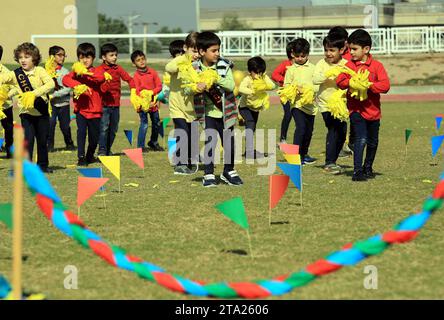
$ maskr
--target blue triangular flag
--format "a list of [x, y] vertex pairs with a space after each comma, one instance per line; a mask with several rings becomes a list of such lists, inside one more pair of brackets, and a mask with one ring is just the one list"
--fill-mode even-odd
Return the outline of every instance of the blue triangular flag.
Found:
[[[103, 175], [102, 168], [77, 168], [78, 172], [84, 176], [84, 177], [95, 178], [103, 178]], [[100, 191], [104, 191], [105, 189], [105, 187], [103, 185], [100, 189]]]
[[290, 164], [286, 163], [277, 163], [278, 167], [282, 170], [285, 175], [289, 176], [290, 180], [291, 180], [298, 190], [302, 191], [302, 180], [301, 169], [301, 165]]
[[434, 157], [441, 146], [442, 143], [444, 139], [444, 135], [440, 135], [442, 136], [434, 136], [431, 138], [432, 152], [432, 157]]
[[39, 193], [57, 202], [61, 202], [61, 201], [57, 194], [37, 164], [32, 163], [26, 160], [23, 164], [23, 173], [25, 180], [29, 187], [33, 192]]
[[4, 142], [4, 138], [0, 138], [0, 149], [2, 147]]
[[436, 127], [438, 131], [440, 128], [440, 127], [442, 120], [442, 116], [437, 116], [435, 119], [436, 123]]
[[176, 143], [176, 139], [175, 137], [171, 138], [169, 136], [168, 141], [168, 157], [171, 158], [173, 154], [176, 150], [177, 146]]
[[124, 132], [131, 146], [132, 146], [132, 142], [133, 134], [132, 130], [124, 130]]

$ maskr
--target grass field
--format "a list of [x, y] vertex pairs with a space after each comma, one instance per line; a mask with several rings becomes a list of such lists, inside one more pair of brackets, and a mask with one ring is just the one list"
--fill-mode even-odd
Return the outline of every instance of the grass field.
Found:
[[[246, 184], [239, 188], [222, 185], [208, 190], [201, 187], [202, 171], [191, 177], [174, 176], [165, 152], [145, 154], [145, 176], [127, 157], [122, 157], [122, 194], [111, 191], [118, 189], [118, 181], [105, 169], [105, 176], [111, 178], [107, 185], [106, 212], [101, 197], [93, 197], [84, 204], [81, 217], [90, 228], [112, 243], [169, 271], [191, 279], [209, 281], [242, 281], [268, 278], [296, 271], [348, 243], [391, 229], [398, 221], [412, 213], [420, 211], [423, 200], [431, 193], [442, 169], [442, 152], [437, 156], [438, 166], [431, 166], [430, 136], [435, 134], [434, 115], [442, 112], [442, 103], [387, 103], [383, 105], [379, 147], [374, 168], [379, 174], [375, 180], [363, 183], [351, 183], [352, 158], [340, 159], [338, 163], [348, 168], [344, 175], [333, 176], [322, 172], [326, 131], [321, 117], [317, 115], [310, 155], [320, 159], [316, 165], [304, 168], [304, 207], [299, 207], [299, 192], [292, 185], [272, 214], [272, 227], [268, 226], [268, 176], [257, 176], [257, 166], [240, 164], [236, 168]], [[141, 279], [129, 272], [115, 269], [56, 230], [38, 210], [30, 193], [26, 191], [24, 235], [24, 287], [35, 292], [43, 292], [51, 299], [192, 299], [196, 297], [178, 294]], [[394, 246], [378, 257], [373, 257], [354, 267], [348, 267], [283, 296], [278, 299], [435, 299], [444, 297], [443, 257], [444, 247], [442, 212], [438, 212], [425, 227], [417, 239], [410, 243]], [[76, 163], [76, 153], [50, 153], [50, 163], [56, 170], [49, 178], [65, 204], [75, 212], [77, 177], [77, 169], [65, 167]], [[232, 253], [240, 250], [249, 251], [245, 233], [214, 209], [214, 205], [236, 196], [243, 197], [250, 224], [254, 257]], [[129, 147], [122, 129], [132, 129], [137, 133], [138, 119], [132, 108], [122, 108], [120, 128], [113, 152]], [[0, 272], [10, 279], [11, 259], [11, 233], [0, 224]], [[12, 201], [11, 183], [6, 176], [11, 163], [3, 158], [0, 163], [0, 202]], [[273, 106], [259, 117], [259, 128], [279, 128], [282, 111], [280, 106]], [[79, 269], [77, 290], [64, 290], [64, 267], [72, 264]], [[364, 269], [368, 264], [378, 267], [378, 290], [364, 290]], [[404, 153], [404, 131], [407, 127], [413, 129], [406, 159]], [[57, 128], [56, 147], [62, 147], [61, 134]], [[123, 187], [130, 182], [141, 184], [139, 188]], [[163, 108], [160, 115], [167, 116], [167, 109]], [[219, 174], [223, 168], [219, 164], [215, 172]], [[289, 141], [294, 128], [292, 123], [289, 132]], [[278, 151], [278, 162], [284, 159]]]

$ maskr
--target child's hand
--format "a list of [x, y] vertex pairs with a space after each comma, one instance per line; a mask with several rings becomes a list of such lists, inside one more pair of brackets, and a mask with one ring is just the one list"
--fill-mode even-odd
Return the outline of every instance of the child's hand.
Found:
[[91, 90], [87, 85], [83, 84], [82, 84], [74, 87], [73, 91], [74, 95], [74, 99], [79, 99], [79, 97], [83, 94], [91, 95], [92, 94]]
[[204, 92], [207, 88], [206, 84], [204, 83], [197, 83], [196, 88], [198, 93], [200, 93]]
[[19, 94], [18, 99], [20, 103], [24, 108], [29, 109], [34, 108], [34, 104], [36, 97], [34, 93], [35, 92], [29, 91], [27, 92], [26, 92]]
[[93, 75], [93, 73], [88, 71], [88, 70], [84, 64], [78, 61], [79, 62], [75, 62], [72, 66], [72, 71], [78, 76], [88, 75], [91, 76]]

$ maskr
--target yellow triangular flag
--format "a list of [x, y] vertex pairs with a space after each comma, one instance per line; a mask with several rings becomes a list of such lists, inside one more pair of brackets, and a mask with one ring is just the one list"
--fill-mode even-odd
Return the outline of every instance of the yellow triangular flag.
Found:
[[301, 165], [301, 158], [299, 154], [284, 154], [285, 159], [286, 159], [289, 164]]
[[119, 180], [120, 180], [120, 156], [99, 156], [98, 158], [107, 169]]

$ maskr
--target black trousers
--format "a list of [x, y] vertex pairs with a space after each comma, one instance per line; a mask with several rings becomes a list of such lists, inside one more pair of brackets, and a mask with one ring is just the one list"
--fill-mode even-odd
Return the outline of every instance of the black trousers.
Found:
[[70, 105], [59, 107], [52, 107], [52, 115], [50, 119], [50, 128], [48, 142], [48, 148], [53, 148], [54, 146], [55, 130], [57, 122], [57, 118], [59, 120], [59, 124], [64, 138], [65, 146], [73, 145], [70, 124], [71, 119], [70, 118]]
[[86, 137], [88, 134], [88, 146], [86, 156], [86, 160], [91, 160], [94, 156], [95, 151], [97, 148], [98, 143], [100, 134], [100, 128], [101, 118], [88, 119], [79, 113], [78, 112], [76, 116], [77, 128], [77, 138], [78, 158], [85, 157], [85, 151]]
[[293, 144], [299, 145], [300, 149], [301, 161], [308, 153], [309, 147], [311, 140], [313, 131], [315, 116], [313, 115], [309, 115], [297, 108], [292, 108], [291, 113], [296, 124], [295, 132], [294, 133]]
[[174, 133], [176, 141], [176, 148], [175, 157], [173, 161], [175, 165], [187, 165], [191, 164], [191, 148], [192, 144], [191, 137], [191, 129], [192, 125], [184, 119], [180, 118], [173, 118], [174, 128]]
[[289, 126], [292, 117], [291, 110], [290, 102], [286, 102], [288, 103], [281, 105], [283, 106], [284, 114], [282, 119], [281, 126], [280, 140], [286, 140]]
[[27, 114], [21, 114], [20, 116], [22, 125], [24, 129], [24, 133], [27, 144], [27, 149], [29, 154], [29, 158], [32, 162], [32, 158], [34, 146], [34, 141], [37, 140], [37, 162], [38, 166], [42, 169], [47, 169], [49, 164], [47, 144], [49, 131], [49, 115], [41, 116], [34, 116]]
[[256, 129], [257, 124], [259, 115], [259, 113], [260, 112], [251, 110], [248, 108], [240, 108], [239, 111], [245, 121], [246, 133], [246, 154], [249, 155], [247, 154], [253, 155], [254, 153], [254, 133]]
[[341, 121], [333, 117], [330, 112], [323, 112], [322, 115], [325, 125], [328, 130], [326, 137], [326, 153], [325, 164], [335, 164], [338, 158], [340, 152], [346, 139], [347, 127], [347, 122]]
[[207, 116], [205, 118], [205, 137], [206, 135], [204, 161], [205, 166], [204, 170], [205, 174], [214, 174], [214, 164], [215, 150], [217, 145], [218, 137], [220, 137], [224, 151], [224, 174], [234, 170], [234, 165], [235, 145], [234, 138], [233, 127], [224, 130], [224, 123], [223, 118], [215, 118]]
[[13, 108], [11, 107], [9, 108], [3, 110], [3, 111], [6, 116], [7, 117], [1, 120], [1, 125], [3, 126], [5, 134], [5, 148], [8, 155], [10, 152], [10, 147], [12, 146], [13, 142]]

